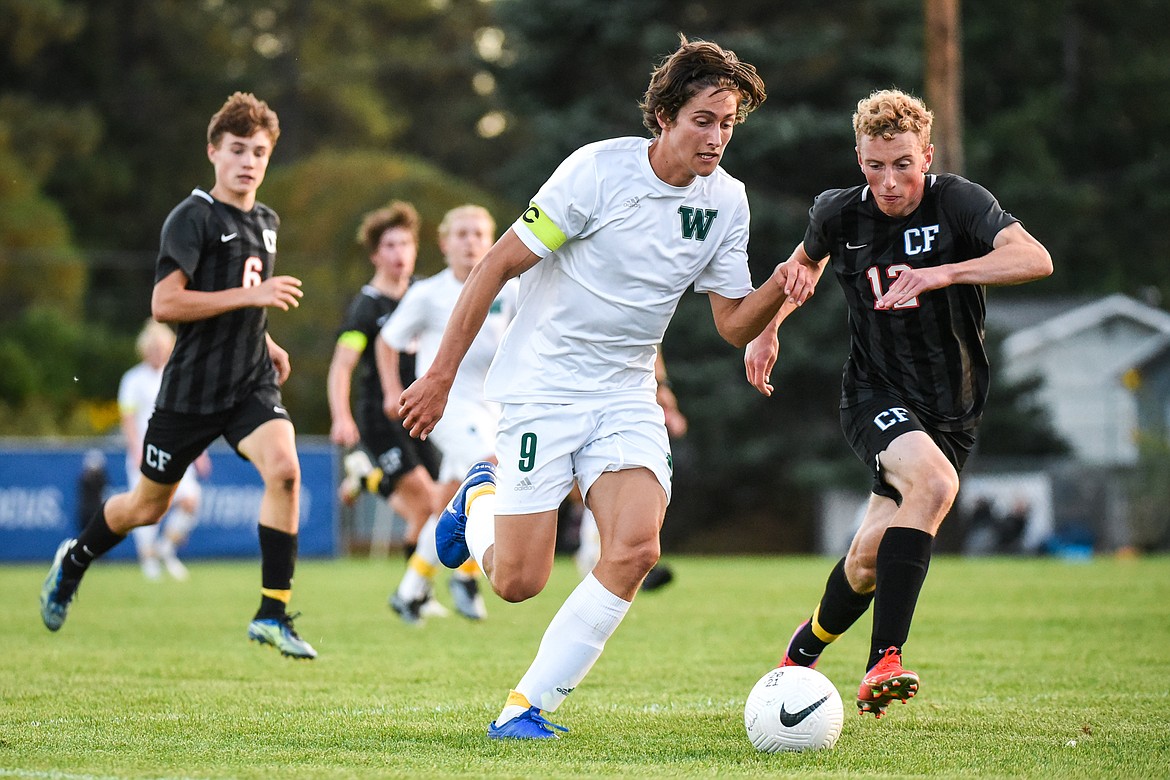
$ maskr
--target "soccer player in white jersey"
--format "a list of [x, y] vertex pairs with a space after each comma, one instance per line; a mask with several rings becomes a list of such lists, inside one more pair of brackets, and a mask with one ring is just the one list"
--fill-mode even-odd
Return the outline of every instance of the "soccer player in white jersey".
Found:
[[[495, 236], [495, 221], [487, 210], [477, 205], [463, 205], [446, 212], [438, 228], [438, 239], [448, 268], [431, 277], [414, 283], [382, 327], [375, 346], [387, 417], [397, 419], [402, 388], [399, 353], [414, 348], [416, 372], [424, 372], [434, 359], [447, 322], [469, 274], [491, 246]], [[442, 506], [451, 498], [471, 466], [482, 460], [493, 460], [500, 405], [484, 398], [484, 380], [507, 327], [515, 315], [518, 283], [512, 281], [505, 285], [490, 307], [487, 318], [461, 364], [453, 384], [446, 412], [430, 436], [442, 454], [438, 484]], [[434, 540], [435, 517], [424, 526], [396, 595], [401, 603], [411, 606], [425, 600], [439, 562]], [[487, 615], [477, 582], [478, 566], [470, 558], [453, 573], [449, 586], [457, 611], [475, 621]]]
[[497, 739], [547, 739], [565, 730], [546, 719], [580, 683], [627, 612], [642, 580], [659, 557], [659, 531], [670, 495], [670, 447], [653, 375], [657, 347], [684, 291], [707, 292], [718, 332], [733, 345], [743, 346], [762, 330], [788, 296], [803, 302], [809, 289], [807, 270], [792, 264], [779, 265], [759, 290], [753, 290], [747, 260], [749, 213], [745, 187], [719, 166], [735, 126], [766, 98], [764, 83], [754, 68], [717, 44], [681, 38], [681, 46], [655, 69], [640, 107], [652, 138], [620, 138], [589, 144], [567, 158], [469, 276], [430, 368], [402, 394], [402, 418], [413, 436], [427, 436], [441, 417], [460, 363], [507, 279], [520, 276], [520, 306], [488, 373], [486, 396], [504, 405], [495, 447], [500, 465], [476, 464], [441, 517], [435, 535], [441, 561], [451, 568], [471, 555], [480, 563], [496, 593], [511, 603], [531, 598], [544, 588], [554, 563], [557, 509], [575, 480], [598, 523], [602, 556], [550, 622], [535, 658], [487, 733]]
[[[136, 347], [142, 361], [127, 371], [121, 379], [117, 398], [126, 448], [126, 467], [128, 486], [132, 489], [139, 479], [143, 440], [162, 381], [163, 370], [174, 346], [175, 336], [170, 327], [149, 319], [137, 337]], [[163, 567], [176, 580], [187, 580], [190, 574], [178, 557], [177, 550], [186, 540], [195, 523], [201, 491], [199, 476], [206, 477], [210, 470], [210, 459], [205, 451], [184, 473], [175, 492], [173, 504], [162, 523], [130, 529], [143, 575], [152, 580], [159, 579]]]

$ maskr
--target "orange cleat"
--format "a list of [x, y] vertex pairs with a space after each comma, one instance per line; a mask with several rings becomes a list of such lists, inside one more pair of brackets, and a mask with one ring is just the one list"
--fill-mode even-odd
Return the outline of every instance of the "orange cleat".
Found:
[[865, 675], [861, 684], [857, 699], [859, 714], [873, 713], [878, 720], [885, 714], [888, 704], [896, 700], [904, 703], [919, 691], [919, 678], [916, 672], [903, 669], [900, 651], [895, 646], [885, 649], [882, 659]]

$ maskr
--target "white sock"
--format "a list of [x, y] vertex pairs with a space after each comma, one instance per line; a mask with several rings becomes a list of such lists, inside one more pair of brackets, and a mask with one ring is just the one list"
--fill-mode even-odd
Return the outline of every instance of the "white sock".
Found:
[[[534, 660], [515, 690], [533, 705], [547, 712], [553, 712], [584, 678], [599, 657], [607, 640], [614, 633], [632, 604], [611, 593], [590, 572], [568, 597], [547, 628]], [[495, 722], [499, 725], [522, 713], [524, 708], [517, 705], [508, 705]]]
[[429, 518], [421, 529], [414, 554], [420, 556], [425, 562], [434, 567], [439, 566], [440, 562], [437, 553], [435, 534], [438, 516], [434, 515]]
[[397, 595], [404, 601], [408, 603], [421, 599], [431, 593], [434, 574], [439, 564], [434, 531], [437, 521], [437, 516], [431, 516], [420, 530], [416, 548], [408, 563], [406, 571], [397, 589]]
[[495, 493], [485, 493], [476, 497], [467, 508], [467, 521], [465, 529], [465, 540], [472, 556], [483, 569], [483, 557], [486, 552], [494, 543]]

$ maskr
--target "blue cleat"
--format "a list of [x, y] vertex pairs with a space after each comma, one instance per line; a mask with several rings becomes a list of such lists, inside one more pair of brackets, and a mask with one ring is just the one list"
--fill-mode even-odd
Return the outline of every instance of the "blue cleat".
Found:
[[495, 466], [491, 462], [483, 461], [473, 465], [451, 500], [438, 519], [435, 531], [438, 558], [446, 567], [454, 569], [461, 565], [471, 556], [465, 540], [465, 531], [467, 519], [466, 511], [469, 494], [494, 493], [496, 481]]
[[492, 739], [513, 739], [517, 740], [559, 738], [557, 731], [568, 732], [568, 728], [551, 722], [542, 716], [539, 707], [532, 706], [525, 712], [500, 726], [493, 723], [489, 724], [487, 736]]
[[66, 554], [77, 543], [75, 539], [71, 538], [63, 541], [57, 548], [50, 569], [42, 586], [40, 597], [41, 615], [45, 626], [51, 631], [58, 631], [66, 619], [70, 603], [76, 591], [76, 586], [63, 588], [62, 562]]
[[255, 619], [250, 623], [248, 630], [248, 638], [262, 645], [272, 646], [284, 656], [299, 659], [310, 660], [317, 657], [317, 651], [307, 642], [300, 637], [293, 628], [293, 622], [300, 613], [273, 618]]

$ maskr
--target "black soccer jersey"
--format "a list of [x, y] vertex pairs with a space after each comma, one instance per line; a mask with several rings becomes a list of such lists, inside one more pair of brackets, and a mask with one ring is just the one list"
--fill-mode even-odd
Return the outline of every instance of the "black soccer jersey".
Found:
[[988, 254], [999, 231], [1018, 220], [1003, 210], [986, 189], [957, 175], [927, 175], [922, 203], [906, 217], [890, 217], [881, 212], [867, 185], [821, 193], [810, 210], [810, 222], [804, 238], [805, 251], [815, 260], [828, 256], [848, 303], [851, 346], [843, 374], [841, 408], [870, 399], [875, 390], [891, 392], [904, 401], [924, 422], [943, 432], [973, 428], [981, 417], [989, 385], [989, 366], [984, 344], [985, 291], [982, 285], [953, 285], [924, 294], [892, 309], [878, 311], [875, 304], [902, 270], [961, 262]]
[[[400, 301], [385, 295], [373, 285], [365, 285], [350, 303], [340, 330], [342, 334], [356, 332], [362, 335], [356, 405], [359, 419], [369, 419], [370, 415], [383, 415], [383, 394], [377, 370], [375, 351], [375, 341], [383, 325], [397, 307]], [[409, 386], [415, 379], [416, 364], [414, 354], [402, 352], [399, 357], [400, 377], [403, 387]]]
[[[266, 340], [267, 308], [256, 306], [237, 309], [207, 319], [178, 324], [175, 348], [165, 368], [156, 407], [181, 413], [210, 414], [230, 408], [259, 389], [277, 386], [275, 369], [268, 352]], [[168, 215], [163, 225], [155, 279], [156, 283], [179, 269], [189, 278], [187, 289], [206, 292], [258, 285], [273, 274], [279, 218], [270, 208], [258, 202], [248, 213], [216, 200], [202, 190], [196, 189]]]

